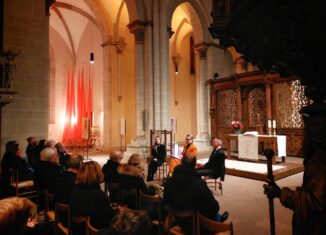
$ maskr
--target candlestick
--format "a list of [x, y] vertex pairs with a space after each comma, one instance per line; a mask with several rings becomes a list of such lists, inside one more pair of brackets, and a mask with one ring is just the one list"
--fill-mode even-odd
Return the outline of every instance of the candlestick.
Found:
[[276, 128], [276, 120], [273, 120], [273, 128]]
[[268, 128], [271, 128], [271, 120], [268, 120]]

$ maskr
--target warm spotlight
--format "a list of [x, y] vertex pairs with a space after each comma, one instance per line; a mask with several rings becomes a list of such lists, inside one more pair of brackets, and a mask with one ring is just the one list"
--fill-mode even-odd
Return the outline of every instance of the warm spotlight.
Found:
[[94, 54], [92, 51], [90, 54], [90, 63], [93, 64], [94, 64]]

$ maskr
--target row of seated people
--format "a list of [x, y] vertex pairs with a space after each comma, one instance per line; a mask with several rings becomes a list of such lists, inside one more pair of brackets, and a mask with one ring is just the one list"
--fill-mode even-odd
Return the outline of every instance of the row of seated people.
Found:
[[[50, 225], [46, 228], [38, 223], [37, 210], [37, 206], [33, 202], [26, 198], [14, 197], [10, 197], [0, 201], [0, 234], [9, 235], [49, 235], [53, 234]], [[151, 225], [149, 217], [146, 211], [140, 210], [138, 211], [126, 209], [116, 214], [112, 220], [107, 233], [99, 232], [96, 234], [119, 235], [125, 234], [132, 235], [150, 235], [150, 225]]]

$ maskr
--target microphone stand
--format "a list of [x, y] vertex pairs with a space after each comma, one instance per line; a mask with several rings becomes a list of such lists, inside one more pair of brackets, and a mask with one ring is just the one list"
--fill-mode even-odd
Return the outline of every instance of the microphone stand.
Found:
[[[273, 186], [274, 184], [274, 178], [272, 166], [272, 160], [274, 155], [274, 151], [271, 149], [266, 149], [264, 152], [265, 155], [267, 159], [267, 164], [268, 176], [267, 174], [268, 184], [269, 186]], [[273, 202], [274, 197], [271, 195], [267, 195], [269, 202], [269, 206], [270, 224], [270, 233], [271, 235], [275, 235], [275, 225], [274, 206], [274, 200]]]

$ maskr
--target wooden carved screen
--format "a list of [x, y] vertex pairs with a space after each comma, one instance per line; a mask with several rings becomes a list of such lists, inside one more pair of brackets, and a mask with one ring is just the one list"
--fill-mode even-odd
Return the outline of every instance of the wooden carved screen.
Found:
[[255, 88], [251, 90], [250, 91], [248, 95], [248, 127], [251, 129], [255, 129], [259, 126], [263, 126], [266, 122], [266, 101], [265, 92], [260, 88]]
[[216, 102], [217, 132], [218, 137], [222, 139], [223, 140], [225, 135], [230, 133], [230, 124], [232, 120], [236, 120], [237, 118], [237, 100], [236, 91], [233, 89], [229, 89], [227, 90], [221, 90], [217, 92]]
[[289, 155], [302, 155], [303, 135], [303, 123], [301, 115], [299, 114], [299, 110], [308, 103], [307, 99], [304, 95], [304, 88], [297, 79], [294, 81], [279, 83], [275, 83], [273, 88], [275, 113], [278, 134], [282, 134], [287, 135], [287, 151]]

